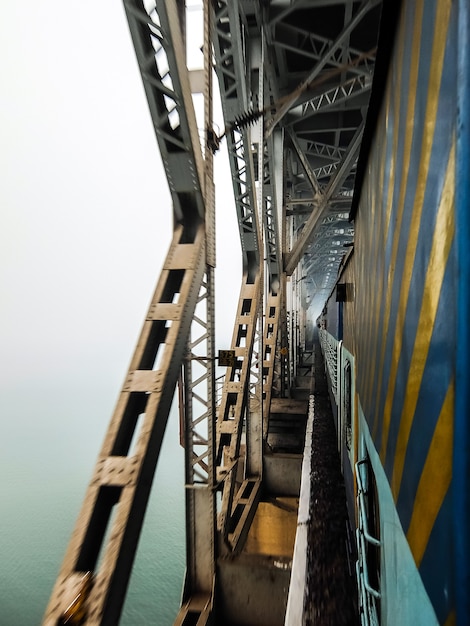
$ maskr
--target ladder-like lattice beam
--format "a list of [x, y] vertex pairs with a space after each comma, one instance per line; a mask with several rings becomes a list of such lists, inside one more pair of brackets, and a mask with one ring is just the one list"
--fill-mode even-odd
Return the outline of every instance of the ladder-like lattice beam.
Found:
[[248, 80], [245, 61], [247, 53], [245, 48], [246, 36], [242, 36], [242, 25], [238, 0], [214, 0], [214, 46], [218, 79], [226, 128], [226, 136], [236, 210], [238, 219], [243, 258], [244, 269], [249, 273], [252, 279], [259, 270], [260, 262], [260, 238], [258, 221], [253, 160], [249, 131], [245, 126], [239, 127], [238, 120], [252, 108], [253, 104], [249, 99], [247, 86]]
[[[251, 52], [246, 48], [247, 36], [237, 0], [214, 0], [214, 48], [226, 130], [226, 137], [243, 259], [243, 278], [231, 347], [235, 351], [236, 363], [227, 369], [217, 418], [216, 463], [217, 479], [222, 490], [222, 501], [219, 516], [218, 527], [227, 544], [234, 549], [242, 542], [256, 507], [259, 488], [250, 484], [254, 480], [257, 485], [261, 477], [249, 478], [250, 497], [242, 497], [242, 492], [249, 487], [243, 480], [239, 482], [239, 476], [244, 475], [246, 466], [246, 451], [240, 456], [240, 447], [243, 428], [250, 413], [249, 408], [251, 370], [256, 338], [256, 330], [262, 303], [261, 258], [260, 232], [258, 222], [253, 156], [249, 128], [239, 122], [248, 111], [252, 110], [253, 104], [250, 100], [250, 74], [246, 66]], [[234, 528], [231, 519], [236, 516], [239, 524]], [[262, 419], [259, 411], [256, 419]], [[254, 426], [248, 423], [247, 430]]]
[[204, 270], [205, 246], [204, 228], [202, 224], [194, 237], [189, 237], [183, 226], [177, 227], [133, 357], [113, 415], [81, 510], [47, 609], [44, 621], [45, 626], [55, 626], [77, 593], [84, 572], [93, 572], [93, 585], [87, 599], [87, 625], [109, 625], [118, 623], [143, 521], [155, 469], [182, 361], [186, 354], [186, 344]]
[[[198, 305], [203, 277], [212, 271], [206, 260], [214, 256], [207, 246], [204, 189], [213, 194], [212, 188], [206, 180], [186, 65], [179, 8], [175, 2], [159, 0], [153, 4], [136, 0], [125, 0], [124, 5], [173, 202], [175, 230], [172, 242], [106, 436], [69, 545], [44, 618], [45, 626], [55, 626], [66, 618], [75, 598], [83, 592], [83, 576], [92, 573], [91, 583], [86, 589], [84, 625], [105, 625], [117, 624], [121, 612], [169, 413], [181, 367], [186, 357], [191, 325]], [[189, 466], [210, 467], [208, 454], [199, 454], [199, 464], [192, 463], [200, 438], [194, 421], [186, 428], [191, 440], [188, 449], [191, 459]], [[208, 528], [214, 525], [213, 520], [207, 520]], [[212, 279], [206, 278], [205, 290]]]

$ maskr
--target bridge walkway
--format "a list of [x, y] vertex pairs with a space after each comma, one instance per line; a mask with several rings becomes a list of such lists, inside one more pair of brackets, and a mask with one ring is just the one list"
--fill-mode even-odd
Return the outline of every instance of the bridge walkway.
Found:
[[[320, 626], [358, 625], [353, 556], [349, 548], [344, 485], [336, 443], [337, 439], [320, 345], [316, 335], [311, 351], [303, 353], [303, 362], [291, 391], [291, 398], [273, 398], [264, 456], [263, 492], [245, 544], [239, 554], [230, 554], [222, 549], [217, 565], [217, 615], [228, 626], [283, 626], [286, 622], [286, 608], [290, 593], [297, 604], [297, 614], [303, 616], [290, 623]], [[307, 423], [309, 416], [309, 400], [313, 395], [314, 407], [310, 459], [310, 486], [307, 507], [309, 519], [305, 536], [303, 575], [300, 583], [294, 582], [295, 589], [290, 589], [295, 546], [298, 534], [301, 491]]]

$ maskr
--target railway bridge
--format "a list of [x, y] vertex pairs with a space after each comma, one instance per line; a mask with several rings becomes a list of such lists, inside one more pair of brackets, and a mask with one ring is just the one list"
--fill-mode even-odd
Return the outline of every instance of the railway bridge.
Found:
[[[382, 4], [379, 0], [194, 0], [124, 0], [124, 6], [172, 200], [174, 231], [170, 246], [55, 586], [44, 619], [44, 624], [118, 624], [173, 397], [178, 392], [185, 456], [186, 538], [187, 568], [180, 609], [174, 624], [300, 624], [305, 618], [307, 593], [306, 525], [310, 517], [312, 425], [315, 416], [329, 411], [326, 392], [320, 394], [323, 366], [316, 322], [354, 243], [354, 227], [349, 218], [358, 171], [358, 163], [375, 75]], [[224, 150], [228, 153], [242, 256], [242, 276], [231, 344], [222, 351], [215, 350], [214, 270], [216, 266], [214, 160]], [[204, 66], [189, 69], [190, 37], [200, 42]], [[215, 92], [219, 93], [224, 124], [214, 124]]]

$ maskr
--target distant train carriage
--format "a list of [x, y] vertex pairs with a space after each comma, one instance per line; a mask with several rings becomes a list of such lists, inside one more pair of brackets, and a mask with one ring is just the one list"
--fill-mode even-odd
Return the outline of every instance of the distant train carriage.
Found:
[[363, 624], [470, 624], [468, 605], [468, 496], [469, 486], [468, 463], [468, 239], [469, 235], [468, 172], [468, 81], [470, 58], [468, 48], [468, 3], [445, 0], [405, 0], [399, 8], [384, 7], [384, 18], [396, 19], [396, 31], [382, 32], [379, 49], [387, 53], [378, 59], [372, 99], [358, 169], [357, 183], [351, 216], [355, 225], [355, 244], [344, 263], [336, 285], [319, 320], [321, 338], [328, 367], [346, 481], [355, 516], [359, 557], [357, 567]]

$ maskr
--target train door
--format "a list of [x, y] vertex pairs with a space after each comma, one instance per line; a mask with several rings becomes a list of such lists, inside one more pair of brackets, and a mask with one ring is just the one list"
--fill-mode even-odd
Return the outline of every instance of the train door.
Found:
[[343, 474], [345, 473], [345, 461], [349, 462], [349, 470], [351, 473], [355, 462], [354, 435], [356, 427], [355, 422], [355, 376], [354, 357], [340, 341], [339, 360], [340, 384], [339, 382], [340, 391], [338, 397], [339, 420], [338, 435], [338, 444], [341, 457], [341, 462]]
[[381, 561], [380, 520], [379, 501], [374, 472], [365, 445], [361, 441], [360, 452], [360, 459], [355, 465], [355, 469], [357, 485], [357, 525], [356, 536], [358, 555], [356, 566], [359, 595], [361, 626], [378, 626], [380, 622], [380, 573]]

